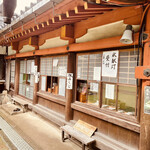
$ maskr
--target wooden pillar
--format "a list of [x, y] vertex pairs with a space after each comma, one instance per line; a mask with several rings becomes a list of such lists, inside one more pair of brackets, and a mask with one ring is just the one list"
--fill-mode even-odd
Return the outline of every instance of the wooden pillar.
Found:
[[[33, 100], [33, 104], [37, 104], [38, 102], [37, 91], [38, 93], [39, 87], [39, 81], [38, 83], [34, 83], [34, 87]], [[39, 56], [36, 56], [35, 59], [35, 66], [37, 66], [37, 72], [39, 72], [40, 63], [40, 59]]]
[[15, 78], [14, 91], [14, 95], [18, 95], [19, 89], [19, 81], [20, 67], [20, 60], [17, 58], [16, 57], [15, 64]]
[[[72, 101], [73, 103], [74, 91], [74, 84], [75, 80], [73, 83], [73, 89], [66, 89], [66, 99], [65, 114], [65, 120], [68, 121], [73, 119], [73, 112], [71, 106]], [[71, 73], [73, 73], [73, 79], [75, 79], [75, 70], [76, 68], [75, 63], [76, 65], [75, 61], [76, 63], [75, 53], [68, 53], [68, 67], [67, 65], [68, 71], [66, 72]]]
[[[141, 127], [140, 132], [140, 144], [139, 149], [142, 150], [150, 150], [150, 114], [148, 114], [144, 113], [144, 90], [145, 86], [150, 86], [150, 80], [149, 80], [145, 79], [147, 80], [142, 80], [142, 90], [141, 107], [141, 118], [140, 123]], [[143, 66], [150, 66], [150, 42], [147, 42], [146, 44], [145, 42], [144, 49], [143, 62]], [[147, 13], [146, 22], [146, 31], [149, 31], [150, 34], [150, 8]]]

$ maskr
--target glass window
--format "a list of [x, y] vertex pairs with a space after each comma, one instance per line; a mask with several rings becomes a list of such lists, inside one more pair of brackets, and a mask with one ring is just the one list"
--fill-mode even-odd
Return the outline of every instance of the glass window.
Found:
[[135, 115], [136, 99], [136, 87], [124, 86], [118, 86], [118, 112], [127, 114], [128, 115], [133, 115], [131, 116]]
[[21, 60], [20, 63], [20, 72], [19, 87], [19, 94], [26, 97], [27, 98], [32, 100], [33, 99], [33, 95], [34, 79], [34, 71], [33, 73], [34, 67], [34, 60]]
[[[47, 92], [47, 93], [51, 93], [56, 95], [65, 96], [66, 84], [67, 67], [67, 56], [57, 56], [55, 57], [42, 57], [41, 60], [40, 71], [42, 76], [41, 77], [41, 90]], [[42, 80], [43, 76], [43, 74], [45, 79], [44, 81]], [[45, 68], [47, 69], [43, 69], [43, 67]], [[44, 85], [45, 87], [42, 86]]]
[[[138, 113], [136, 112], [137, 100], [137, 96], [136, 98], [137, 89], [135, 75], [135, 68], [139, 62], [137, 62], [139, 56], [137, 51], [132, 49], [125, 49], [127, 50], [122, 50], [102, 52], [97, 53], [79, 54], [77, 56], [77, 73], [76, 86], [77, 84], [76, 100], [83, 103], [93, 104], [100, 107], [104, 110], [107, 109], [115, 112], [115, 111], [121, 114], [125, 114], [131, 116], [136, 116], [134, 115]], [[111, 66], [112, 66], [114, 62], [115, 62], [117, 66], [113, 71], [113, 75], [111, 75]], [[113, 57], [115, 52], [115, 56], [117, 60], [116, 62]], [[109, 66], [109, 67], [106, 68], [106, 60]]]
[[78, 62], [77, 67], [77, 100], [83, 103], [87, 103], [97, 105], [98, 107], [99, 103], [100, 95], [99, 85], [101, 78], [101, 53], [96, 53], [98, 54], [94, 54], [80, 55], [77, 57]]
[[116, 86], [113, 84], [109, 84], [103, 83], [102, 94], [102, 108], [106, 108], [112, 110], [116, 110], [116, 93], [115, 95], [116, 91]]

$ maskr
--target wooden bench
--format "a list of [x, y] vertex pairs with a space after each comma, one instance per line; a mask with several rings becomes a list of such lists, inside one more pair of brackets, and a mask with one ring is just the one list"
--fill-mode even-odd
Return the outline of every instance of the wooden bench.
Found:
[[28, 103], [23, 100], [22, 100], [18, 98], [12, 98], [13, 104], [17, 104], [16, 103], [20, 105], [22, 108], [24, 113], [25, 112], [26, 112], [28, 108]]
[[[82, 150], [85, 150], [85, 148], [87, 145], [90, 149], [93, 143], [95, 143], [95, 139], [91, 138], [92, 134], [95, 132], [96, 128], [97, 127], [95, 127], [80, 120], [74, 125], [74, 127], [68, 125], [64, 125], [66, 126], [61, 127], [62, 133], [62, 142], [65, 142], [66, 138], [67, 139], [73, 138], [72, 137], [76, 139], [82, 143]], [[65, 137], [65, 132], [68, 136]]]

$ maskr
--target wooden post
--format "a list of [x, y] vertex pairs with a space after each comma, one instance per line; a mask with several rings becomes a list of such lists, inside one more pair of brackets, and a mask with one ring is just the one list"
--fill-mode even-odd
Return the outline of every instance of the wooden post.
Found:
[[20, 60], [17, 58], [16, 57], [15, 64], [15, 78], [14, 91], [14, 95], [18, 95], [19, 89], [19, 80], [20, 66]]
[[[72, 89], [66, 89], [66, 99], [65, 114], [65, 120], [68, 121], [73, 119], [73, 112], [71, 106], [72, 101], [73, 103], [73, 94], [74, 90], [73, 90], [74, 88]], [[75, 80], [74, 76], [75, 78], [75, 68], [76, 68], [75, 66], [76, 62], [75, 64], [76, 59], [75, 57], [75, 53], [68, 53], [68, 64], [67, 68], [68, 66], [68, 71], [66, 72], [71, 73], [73, 73], [73, 77]], [[73, 86], [74, 87], [74, 83]]]
[[[33, 100], [33, 104], [37, 104], [38, 102], [37, 92], [39, 89], [39, 83], [34, 83], [34, 89]], [[35, 58], [35, 66], [37, 66], [37, 72], [39, 72], [40, 59], [37, 55]]]
[[[140, 144], [139, 149], [142, 150], [150, 150], [150, 114], [145, 114], [144, 111], [144, 90], [145, 86], [150, 86], [150, 80], [142, 80], [142, 90], [141, 107], [141, 118], [140, 123], [141, 127], [140, 132]], [[144, 51], [143, 62], [143, 66], [150, 66], [150, 44], [148, 41], [144, 46]], [[150, 8], [147, 13], [146, 22], [146, 31], [149, 31], [150, 34]]]

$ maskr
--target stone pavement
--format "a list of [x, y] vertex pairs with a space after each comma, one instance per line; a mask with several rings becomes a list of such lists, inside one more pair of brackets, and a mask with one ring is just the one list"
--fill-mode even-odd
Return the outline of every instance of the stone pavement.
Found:
[[0, 108], [0, 116], [4, 119], [12, 126], [14, 130], [16, 130], [29, 145], [35, 150], [81, 150], [81, 148], [72, 142], [68, 140], [67, 141], [63, 143], [61, 140], [61, 131], [59, 127], [52, 123], [46, 120], [40, 116], [34, 113], [29, 111], [29, 112], [17, 114], [15, 115], [10, 115]]

